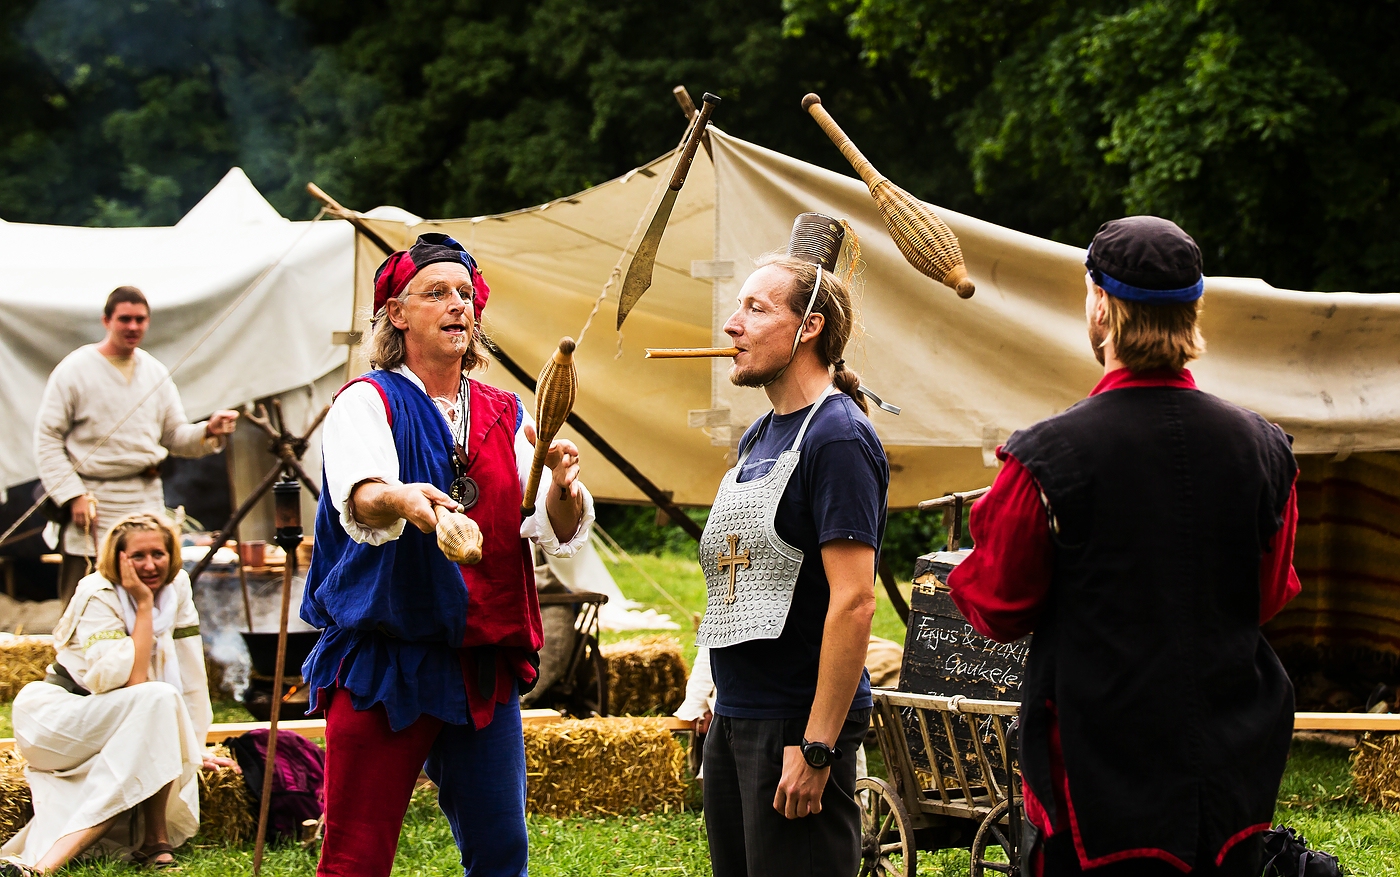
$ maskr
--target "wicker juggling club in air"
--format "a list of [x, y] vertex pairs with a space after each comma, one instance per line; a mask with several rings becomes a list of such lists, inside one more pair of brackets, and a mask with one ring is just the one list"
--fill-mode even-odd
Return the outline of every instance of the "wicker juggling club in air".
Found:
[[930, 206], [892, 183], [874, 168], [825, 110], [818, 95], [809, 93], [802, 99], [802, 107], [809, 112], [867, 185], [879, 209], [892, 238], [909, 263], [925, 275], [954, 289], [961, 298], [969, 298], [975, 293], [975, 285], [968, 276], [958, 239]]
[[536, 440], [530, 474], [522, 502], [522, 510], [527, 516], [534, 513], [536, 496], [549, 446], [571, 413], [576, 394], [577, 376], [572, 357], [577, 343], [571, 338], [565, 337], [560, 340], [557, 350], [546, 363], [539, 376], [536, 389]]
[[440, 505], [434, 507], [437, 520], [436, 533], [438, 546], [450, 561], [460, 564], [474, 565], [482, 559], [483, 537], [478, 524], [465, 514], [451, 511]]

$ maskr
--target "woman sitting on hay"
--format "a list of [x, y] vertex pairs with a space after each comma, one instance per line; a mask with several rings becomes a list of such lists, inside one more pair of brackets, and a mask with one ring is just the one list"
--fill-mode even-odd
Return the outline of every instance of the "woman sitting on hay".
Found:
[[56, 659], [44, 681], [28, 684], [14, 700], [13, 717], [17, 747], [29, 764], [25, 772], [33, 797], [35, 817], [1, 849], [9, 873], [49, 873], [90, 848], [157, 867], [174, 865], [173, 849], [195, 834], [199, 825], [197, 772], [205, 763], [204, 737], [212, 718], [203, 653], [190, 582], [181, 565], [178, 533], [167, 521], [150, 513], [125, 517], [106, 534], [99, 553], [98, 571], [83, 578], [54, 632]]

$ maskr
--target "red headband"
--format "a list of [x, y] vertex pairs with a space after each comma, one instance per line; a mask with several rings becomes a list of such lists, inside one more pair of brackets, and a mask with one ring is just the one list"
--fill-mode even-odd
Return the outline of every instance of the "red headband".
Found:
[[453, 262], [464, 265], [468, 270], [472, 280], [474, 293], [472, 303], [475, 321], [479, 322], [490, 293], [489, 289], [475, 261], [458, 242], [443, 233], [422, 234], [410, 249], [391, 254], [375, 273], [374, 313], [378, 314], [389, 299], [399, 297], [413, 277], [425, 266], [437, 262]]

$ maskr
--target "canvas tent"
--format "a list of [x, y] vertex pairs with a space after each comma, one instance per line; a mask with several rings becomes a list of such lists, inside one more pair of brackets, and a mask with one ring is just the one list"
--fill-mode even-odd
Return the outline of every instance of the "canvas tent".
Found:
[[[901, 416], [871, 415], [892, 461], [891, 505], [902, 508], [943, 492], [986, 485], [994, 475], [993, 449], [1011, 432], [1082, 399], [1098, 377], [1083, 331], [1083, 251], [942, 210], [961, 241], [978, 293], [967, 302], [911, 269], [894, 248], [862, 183], [712, 130], [713, 160], [698, 156], [661, 246], [653, 288], [631, 314], [620, 342], [613, 331], [618, 275], [578, 353], [580, 389], [576, 411], [638, 469], [682, 504], [708, 505], [739, 431], [767, 408], [762, 392], [729, 386], [725, 361], [645, 361], [641, 349], [724, 343], [719, 330], [756, 255], [783, 246], [795, 214], [815, 209], [848, 218], [860, 236], [864, 265], [859, 284], [865, 332], [846, 358], [874, 390], [905, 410]], [[291, 223], [279, 217], [236, 169], [173, 229], [75, 229], [0, 223], [0, 247], [7, 264], [0, 291], [0, 485], [15, 485], [35, 476], [30, 440], [34, 415], [47, 373], [72, 347], [101, 337], [98, 313], [107, 290], [127, 282], [144, 288], [156, 306], [148, 348], [169, 365], [190, 354], [174, 375], [190, 416], [280, 392], [295, 423], [324, 403], [346, 375], [363, 369], [365, 344], [341, 347], [331, 333], [366, 329], [373, 275], [383, 253], [343, 222]], [[1400, 475], [1391, 456], [1365, 453], [1400, 448], [1400, 296], [1278, 290], [1257, 279], [1208, 277], [1203, 324], [1210, 350], [1192, 369], [1203, 388], [1258, 411], [1292, 433], [1304, 464], [1305, 513], [1298, 557], [1313, 615], [1287, 628], [1301, 640], [1357, 635], [1400, 656], [1400, 539]], [[364, 222], [389, 244], [401, 247], [426, 230], [451, 232], [479, 257], [494, 291], [484, 324], [503, 350], [533, 373], [562, 335], [577, 335], [614, 265], [622, 264], [669, 174], [669, 155], [570, 198], [502, 215], [427, 222], [394, 207], [370, 211]], [[585, 446], [586, 481], [601, 500], [640, 501], [644, 494]], [[234, 298], [252, 285], [251, 295], [201, 344], [195, 345]], [[483, 377], [530, 398], [502, 367], [493, 366]], [[242, 429], [238, 438], [251, 455], [263, 439]], [[255, 467], [241, 466], [240, 479], [256, 477]]]
[[[11, 487], [38, 477], [31, 441], [40, 397], [52, 367], [78, 345], [102, 340], [101, 312], [107, 294], [118, 285], [137, 285], [152, 303], [153, 319], [144, 348], [171, 368], [188, 416], [197, 420], [218, 409], [281, 393], [293, 429], [341, 384], [347, 348], [334, 342], [333, 332], [348, 330], [353, 269], [353, 231], [344, 221], [291, 222], [281, 217], [236, 167], [173, 228], [86, 228], [0, 223], [0, 256], [7, 268], [0, 280], [0, 446], [0, 487]], [[236, 438], [249, 491], [266, 464], [253, 465], [264, 440], [245, 428]], [[311, 472], [320, 470], [315, 446], [307, 458]]]
[[[767, 408], [761, 391], [729, 386], [725, 361], [645, 361], [642, 347], [722, 344], [721, 325], [756, 255], [783, 246], [794, 214], [814, 209], [849, 218], [860, 237], [864, 266], [859, 283], [865, 331], [846, 358], [870, 386], [904, 409], [902, 416], [872, 415], [893, 462], [891, 505], [904, 508], [923, 498], [989, 482], [992, 447], [1008, 434], [1080, 399], [1097, 379], [1082, 327], [1082, 251], [943, 210], [960, 239], [979, 293], [966, 302], [911, 269], [891, 243], [861, 183], [713, 130], [714, 160], [697, 159], [662, 243], [653, 287], [630, 317], [620, 340], [612, 329], [619, 276], [579, 350], [579, 413], [646, 475], [684, 504], [708, 505], [737, 432]], [[346, 349], [332, 334], [366, 326], [379, 250], [343, 222], [295, 223], [281, 218], [236, 168], [173, 228], [91, 229], [0, 223], [0, 248], [9, 269], [0, 280], [0, 431], [0, 484], [13, 485], [34, 477], [31, 437], [34, 413], [48, 371], [70, 349], [101, 337], [99, 311], [106, 292], [123, 282], [143, 287], [156, 306], [147, 348], [170, 366], [189, 355], [174, 374], [189, 414], [198, 417], [217, 407], [343, 378]], [[1265, 414], [1294, 434], [1298, 453], [1335, 455], [1400, 447], [1400, 295], [1281, 291], [1255, 279], [1208, 278], [1204, 325], [1210, 351], [1193, 369], [1202, 387]], [[391, 207], [366, 213], [366, 223], [394, 247], [429, 229], [450, 232], [477, 254], [494, 290], [484, 325], [504, 351], [533, 372], [561, 335], [577, 335], [600, 290], [658, 197], [672, 157], [665, 156], [622, 177], [565, 199], [504, 215], [428, 222]], [[641, 500], [641, 493], [615, 470], [594, 459], [588, 480], [600, 499]], [[484, 378], [520, 391], [504, 369], [492, 367]], [[352, 345], [348, 371], [359, 373], [365, 347]], [[224, 309], [251, 286], [249, 297], [224, 318]]]
[[[902, 415], [871, 414], [891, 460], [890, 505], [903, 508], [948, 491], [981, 487], [994, 478], [994, 449], [1011, 433], [1082, 399], [1100, 377], [1084, 332], [1083, 250], [1008, 230], [946, 210], [940, 212], [959, 237], [978, 292], [967, 302], [913, 270], [895, 249], [862, 183], [712, 130], [713, 161], [698, 155], [660, 248], [653, 286], [630, 316], [621, 340], [612, 332], [619, 276], [577, 356], [581, 384], [576, 411], [644, 473], [683, 504], [708, 505], [742, 429], [768, 408], [761, 391], [732, 387], [725, 378], [728, 361], [644, 361], [642, 348], [725, 345], [721, 328], [756, 255], [784, 246], [795, 214], [813, 209], [849, 219], [859, 235], [865, 264], [860, 284], [865, 333], [845, 357], [869, 386], [903, 409]], [[1319, 293], [1275, 289], [1259, 279], [1209, 277], [1202, 324], [1210, 350], [1192, 369], [1201, 387], [1261, 413], [1292, 433], [1302, 466], [1299, 483], [1301, 518], [1295, 560], [1305, 594], [1270, 625], [1274, 644], [1357, 680], [1400, 663], [1400, 457], [1385, 450], [1400, 448], [1400, 294]], [[419, 232], [442, 231], [454, 235], [479, 257], [494, 290], [485, 326], [508, 354], [532, 372], [543, 363], [560, 335], [577, 333], [615, 264], [622, 262], [668, 175], [672, 156], [579, 194], [506, 215], [426, 222], [398, 211], [375, 211], [367, 224], [392, 246], [406, 246]], [[365, 330], [379, 250], [361, 235], [356, 252], [356, 329]], [[643, 494], [594, 454], [586, 457], [587, 482], [602, 497], [639, 501]], [[486, 379], [530, 397], [503, 369], [494, 368]], [[351, 371], [364, 363], [361, 347], [351, 349]]]
[[[728, 361], [645, 361], [642, 348], [723, 344], [722, 325], [756, 256], [784, 245], [795, 214], [813, 209], [849, 219], [859, 235], [865, 268], [859, 277], [865, 333], [845, 358], [869, 386], [905, 410], [902, 415], [871, 414], [892, 461], [891, 506], [906, 507], [943, 492], [988, 484], [994, 473], [993, 449], [1013, 431], [1069, 406], [1091, 390], [1099, 375], [1083, 329], [1083, 251], [942, 210], [960, 240], [979, 292], [966, 302], [912, 269], [896, 251], [862, 183], [713, 130], [713, 162], [697, 157], [661, 245], [652, 288], [629, 317], [620, 342], [613, 330], [619, 276], [577, 354], [580, 386], [576, 412], [680, 504], [708, 505], [739, 432], [768, 407], [761, 391], [732, 387], [725, 378]], [[1262, 413], [1294, 435], [1298, 453], [1332, 455], [1400, 447], [1400, 295], [1280, 291], [1257, 279], [1208, 278], [1204, 325], [1210, 352], [1192, 368], [1201, 387]], [[390, 246], [403, 246], [428, 230], [451, 233], [479, 258], [493, 291], [484, 326], [505, 352], [532, 372], [539, 368], [561, 335], [577, 335], [596, 298], [669, 176], [670, 155], [605, 184], [547, 204], [503, 215], [428, 222], [402, 213], [371, 213], [366, 222]], [[366, 330], [374, 269], [383, 255], [361, 235], [356, 248], [356, 329]], [[590, 459], [588, 481], [600, 496], [638, 501], [643, 495], [609, 466]], [[502, 368], [491, 369], [485, 379], [529, 396]], [[363, 356], [363, 345], [352, 349], [352, 371]]]

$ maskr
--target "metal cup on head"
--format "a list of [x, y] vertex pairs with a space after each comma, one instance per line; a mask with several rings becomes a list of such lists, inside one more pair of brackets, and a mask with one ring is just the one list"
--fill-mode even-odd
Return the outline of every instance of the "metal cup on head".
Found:
[[844, 227], [835, 218], [819, 213], [809, 212], [796, 216], [788, 245], [788, 255], [821, 266], [825, 272], [834, 272], [845, 235]]

